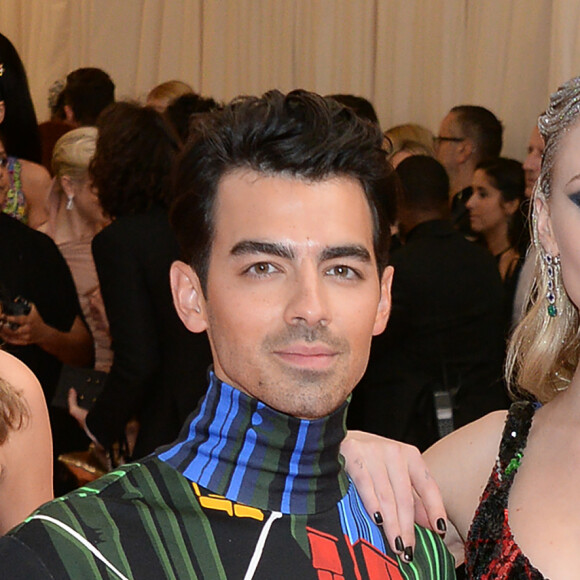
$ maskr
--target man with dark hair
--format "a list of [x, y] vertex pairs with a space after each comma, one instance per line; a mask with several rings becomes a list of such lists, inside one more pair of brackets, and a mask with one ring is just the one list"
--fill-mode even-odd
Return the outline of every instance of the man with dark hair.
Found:
[[[382, 515], [367, 516], [356, 490], [346, 477], [339, 454], [349, 394], [364, 372], [372, 335], [383, 331], [389, 314], [392, 269], [386, 266], [388, 239], [376, 201], [389, 174], [380, 131], [337, 103], [301, 90], [285, 95], [273, 90], [260, 98], [239, 98], [223, 110], [201, 115], [177, 167], [172, 221], [186, 261], [172, 264], [171, 281], [177, 313], [190, 331], [208, 333], [214, 364], [208, 392], [183, 429], [179, 439], [136, 464], [124, 466], [95, 483], [43, 507], [0, 541], [0, 560], [13, 579], [46, 577], [47, 570], [60, 577], [187, 578], [452, 578], [455, 571], [439, 536], [418, 527], [414, 564], [408, 567], [388, 546], [381, 529]], [[407, 563], [414, 553], [401, 537], [389, 538]]]
[[99, 115], [106, 107], [115, 101], [115, 85], [107, 73], [98, 68], [87, 67], [77, 69], [68, 74], [64, 91], [66, 121], [74, 127], [85, 126], [94, 126]]
[[465, 234], [469, 236], [474, 235], [470, 228], [469, 215], [465, 205], [472, 193], [471, 186], [474, 172], [477, 165], [483, 160], [499, 157], [502, 146], [503, 127], [501, 123], [492, 112], [482, 106], [466, 105], [461, 105], [452, 108], [441, 123], [439, 134], [435, 139], [436, 147], [436, 157], [446, 170], [449, 176], [452, 213], [452, 222]]
[[375, 124], [380, 125], [374, 106], [369, 100], [363, 97], [350, 94], [334, 94], [328, 96], [334, 99], [340, 103], [352, 109], [360, 118], [365, 119]]
[[403, 184], [398, 209], [400, 234], [405, 244], [392, 255], [391, 262], [396, 271], [392, 291], [392, 312], [386, 332], [373, 339], [369, 366], [354, 396], [364, 401], [363, 424], [353, 426], [417, 445], [422, 451], [439, 438], [440, 433], [435, 414], [434, 394], [455, 399], [454, 426], [458, 427], [508, 403], [504, 387], [500, 380], [503, 348], [502, 325], [502, 285], [493, 257], [483, 248], [466, 240], [450, 223], [448, 197], [449, 180], [442, 165], [429, 156], [412, 156], [402, 161], [396, 170]]
[[190, 126], [193, 116], [212, 111], [220, 107], [220, 104], [211, 97], [204, 97], [196, 93], [189, 93], [179, 96], [171, 102], [164, 111], [164, 115], [170, 126], [175, 133], [179, 140], [181, 145], [186, 144], [190, 131]]

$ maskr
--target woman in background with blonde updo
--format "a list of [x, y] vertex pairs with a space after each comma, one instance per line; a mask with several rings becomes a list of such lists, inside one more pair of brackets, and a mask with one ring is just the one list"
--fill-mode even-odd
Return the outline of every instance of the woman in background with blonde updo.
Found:
[[73, 276], [83, 313], [95, 341], [95, 369], [108, 371], [112, 361], [108, 325], [101, 297], [98, 280], [91, 252], [91, 243], [93, 238], [108, 222], [103, 213], [88, 173], [89, 164], [94, 155], [98, 131], [95, 127], [81, 127], [65, 134], [57, 142], [54, 148], [52, 162], [54, 178], [49, 200], [49, 219], [39, 229], [51, 237], [56, 243], [68, 264]]

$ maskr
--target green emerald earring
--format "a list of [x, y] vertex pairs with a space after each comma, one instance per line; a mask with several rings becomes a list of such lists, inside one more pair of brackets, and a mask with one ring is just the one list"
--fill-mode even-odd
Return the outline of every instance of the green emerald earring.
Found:
[[545, 260], [547, 267], [547, 272], [548, 280], [547, 284], [548, 290], [546, 294], [546, 298], [548, 302], [547, 310], [549, 317], [555, 317], [559, 314], [556, 305], [557, 292], [556, 283], [556, 272], [559, 268], [560, 262], [559, 256], [553, 256], [546, 253]]

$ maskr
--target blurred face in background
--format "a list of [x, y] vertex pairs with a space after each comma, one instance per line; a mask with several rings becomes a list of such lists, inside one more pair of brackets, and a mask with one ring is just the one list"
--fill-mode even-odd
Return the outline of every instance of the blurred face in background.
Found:
[[505, 228], [507, 234], [507, 225], [511, 216], [517, 209], [519, 205], [519, 200], [509, 201], [504, 201], [502, 193], [499, 189], [495, 187], [492, 181], [483, 169], [477, 169], [474, 174], [472, 187], [474, 192], [465, 205], [469, 211], [471, 228], [475, 232], [483, 234], [485, 236], [498, 230]]
[[465, 141], [465, 139], [455, 113], [451, 112], [442, 120], [439, 131], [439, 135], [435, 139], [435, 154], [436, 158], [445, 168], [448, 172], [453, 172], [460, 161], [460, 151]]
[[544, 149], [544, 142], [540, 134], [537, 126], [535, 126], [532, 131], [528, 145], [527, 156], [523, 164], [523, 168], [525, 173], [525, 179], [526, 183], [525, 194], [527, 198], [530, 198], [532, 194], [534, 186], [540, 174], [542, 156]]

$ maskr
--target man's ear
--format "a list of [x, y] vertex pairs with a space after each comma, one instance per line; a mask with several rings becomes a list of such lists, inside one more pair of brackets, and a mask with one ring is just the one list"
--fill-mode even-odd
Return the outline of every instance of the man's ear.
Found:
[[0, 103], [0, 124], [2, 123], [5, 117], [5, 104], [4, 100], [1, 100]]
[[471, 139], [467, 138], [458, 144], [457, 151], [458, 159], [459, 163], [464, 163], [468, 161], [472, 156], [475, 149], [475, 145]]
[[382, 276], [380, 285], [381, 293], [372, 334], [373, 336], [381, 334], [385, 329], [390, 314], [392, 301], [391, 300], [391, 289], [394, 270], [392, 266], [387, 266], [384, 271]]
[[174, 304], [177, 312], [184, 325], [192, 332], [199, 333], [205, 331], [208, 327], [206, 315], [205, 301], [198, 276], [190, 266], [180, 261], [176, 261], [171, 265], [170, 274], [170, 281]]
[[560, 254], [559, 248], [554, 236], [548, 202], [542, 197], [537, 197], [534, 201], [534, 210], [537, 222], [537, 228], [540, 242], [545, 251], [552, 256], [556, 256]]

